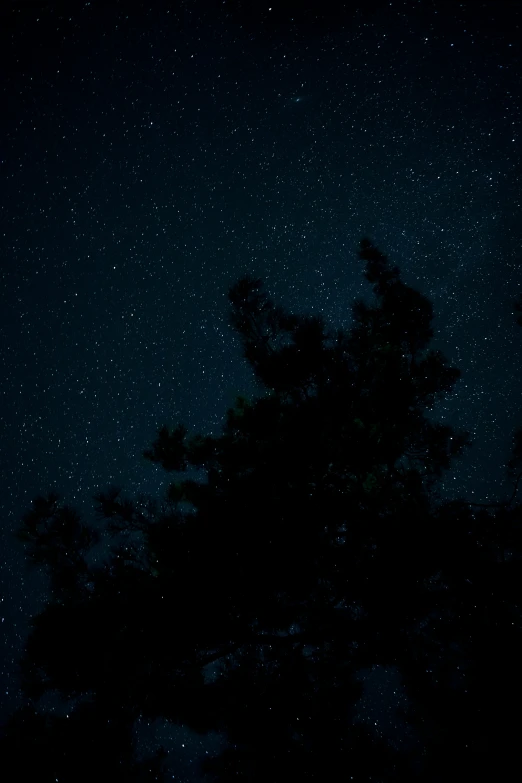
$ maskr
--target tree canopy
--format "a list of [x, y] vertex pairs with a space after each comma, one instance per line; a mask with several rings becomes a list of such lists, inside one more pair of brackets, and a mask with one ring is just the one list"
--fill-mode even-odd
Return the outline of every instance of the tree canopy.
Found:
[[[32, 706], [17, 713], [2, 727], [1, 754], [21, 776], [37, 770], [40, 781], [88, 780], [102, 764], [111, 781], [164, 779], [164, 754], [138, 764], [131, 732], [137, 717], [162, 718], [204, 734], [212, 730], [225, 732], [230, 748], [202, 767], [217, 782], [334, 778], [340, 769], [353, 780], [442, 782], [450, 768], [457, 774], [497, 773], [515, 760], [516, 727], [506, 716], [506, 694], [519, 698], [521, 509], [512, 501], [478, 508], [464, 500], [442, 503], [436, 489], [440, 478], [471, 443], [469, 436], [427, 416], [436, 401], [451, 393], [461, 372], [431, 347], [433, 310], [429, 299], [400, 280], [400, 271], [366, 238], [358, 252], [374, 294], [374, 305], [355, 300], [350, 331], [328, 329], [320, 316], [289, 314], [270, 300], [260, 279], [245, 276], [229, 291], [230, 321], [263, 394], [254, 399], [237, 398], [218, 437], [190, 434], [182, 424], [162, 426], [144, 457], [173, 475], [163, 498], [124, 499], [116, 486], [95, 497], [97, 511], [116, 538], [107, 565], [88, 566], [86, 555], [98, 536], [54, 494], [34, 499], [19, 532], [31, 562], [49, 572], [51, 597], [44, 611], [35, 618], [21, 666], [24, 693]], [[410, 705], [405, 715], [418, 744], [402, 752], [355, 720], [362, 689], [357, 673], [375, 666], [394, 666], [400, 673]], [[73, 702], [68, 716], [51, 718], [34, 711], [42, 696], [56, 692]], [[522, 434], [517, 432], [510, 467], [514, 475], [522, 459]], [[190, 468], [203, 468], [205, 480], [183, 478]]]

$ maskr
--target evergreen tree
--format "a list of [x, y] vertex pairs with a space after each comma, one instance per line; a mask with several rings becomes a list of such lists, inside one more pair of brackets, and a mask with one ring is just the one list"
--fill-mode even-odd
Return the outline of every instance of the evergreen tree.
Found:
[[[519, 509], [473, 512], [465, 502], [439, 503], [437, 481], [470, 442], [468, 435], [426, 418], [436, 400], [452, 391], [460, 372], [431, 348], [433, 309], [424, 296], [401, 281], [399, 271], [366, 239], [359, 252], [376, 299], [373, 307], [356, 300], [350, 332], [327, 330], [321, 317], [289, 314], [271, 302], [258, 279], [243, 278], [230, 290], [231, 323], [264, 394], [253, 400], [237, 398], [218, 437], [190, 436], [184, 426], [162, 427], [144, 456], [175, 475], [161, 503], [152, 499], [124, 500], [116, 487], [96, 497], [97, 508], [112, 532], [127, 535], [126, 543], [114, 547], [106, 568], [87, 567], [84, 552], [94, 538], [71, 509], [61, 508], [56, 497], [35, 500], [21, 530], [33, 561], [48, 566], [53, 596], [43, 613], [36, 618], [21, 666], [25, 693], [34, 702], [51, 690], [75, 701], [72, 714], [84, 733], [95, 738], [91, 758], [113, 741], [114, 754], [127, 759], [127, 777], [114, 771], [111, 780], [137, 779], [130, 728], [139, 715], [184, 724], [203, 734], [212, 729], [227, 732], [230, 749], [204, 766], [220, 782], [334, 777], [340, 769], [355, 780], [443, 780], [452, 758], [479, 771], [484, 737], [509, 749], [509, 736], [501, 737], [486, 710], [499, 708], [493, 676], [481, 690], [481, 671], [492, 662], [500, 666], [501, 652], [490, 655], [492, 633], [511, 647], [504, 660], [510, 664], [521, 649], [515, 595], [519, 587], [516, 568], [496, 568], [498, 552], [509, 538], [514, 550], [519, 546]], [[422, 742], [423, 753], [400, 754], [354, 721], [361, 690], [357, 671], [375, 665], [394, 665], [401, 671], [412, 706], [407, 716]], [[46, 736], [44, 730], [16, 715], [4, 731], [2, 750], [15, 746], [16, 735]], [[39, 780], [68, 780], [69, 772], [49, 750]], [[123, 728], [114, 740], [99, 732], [96, 719]], [[206, 481], [182, 479], [192, 467], [205, 469]], [[50, 727], [52, 750], [65, 729]], [[161, 776], [161, 757], [153, 773]]]

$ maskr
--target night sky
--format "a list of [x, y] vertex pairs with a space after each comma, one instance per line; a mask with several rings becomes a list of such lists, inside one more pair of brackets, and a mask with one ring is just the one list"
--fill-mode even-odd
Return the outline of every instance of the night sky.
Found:
[[[350, 327], [352, 301], [371, 292], [356, 254], [360, 238], [367, 236], [400, 267], [403, 280], [430, 297], [436, 313], [434, 342], [463, 373], [454, 394], [433, 412], [452, 427], [469, 429], [475, 444], [444, 481], [444, 495], [484, 502], [508, 498], [511, 488], [504, 471], [512, 433], [522, 422], [522, 329], [516, 325], [512, 300], [522, 291], [520, 93], [520, 3], [491, 2], [380, 2], [316, 4], [267, 2], [70, 2], [3, 2], [0, 14], [0, 288], [2, 596], [1, 614], [4, 645], [0, 662], [0, 718], [19, 704], [14, 660], [21, 653], [29, 618], [46, 598], [44, 578], [25, 571], [22, 551], [11, 535], [34, 496], [53, 489], [92, 520], [92, 494], [116, 483], [129, 495], [162, 492], [168, 474], [140, 457], [161, 424], [185, 423], [190, 431], [218, 435], [227, 408], [239, 393], [256, 394], [256, 387], [228, 321], [227, 289], [245, 273], [261, 277], [275, 302], [301, 312], [322, 312], [330, 326]], [[177, 780], [195, 780], [196, 759], [217, 745], [176, 730], [170, 749]], [[369, 697], [397, 686], [382, 671]], [[370, 702], [360, 715], [375, 722]]]

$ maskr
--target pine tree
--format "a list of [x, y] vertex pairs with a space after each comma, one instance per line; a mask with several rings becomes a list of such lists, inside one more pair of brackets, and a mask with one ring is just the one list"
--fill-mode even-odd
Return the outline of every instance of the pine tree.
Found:
[[[329, 779], [340, 769], [357, 780], [443, 780], [452, 757], [479, 770], [481, 741], [490, 730], [490, 744], [501, 740], [480, 704], [480, 668], [488, 665], [487, 643], [494, 631], [517, 655], [520, 650], [515, 605], [507, 593], [519, 587], [515, 568], [496, 570], [494, 556], [508, 538], [518, 547], [519, 509], [473, 512], [465, 501], [442, 504], [436, 493], [438, 480], [470, 443], [469, 435], [426, 417], [436, 401], [452, 391], [460, 372], [431, 347], [433, 310], [425, 296], [401, 282], [399, 270], [366, 239], [359, 254], [375, 296], [375, 305], [355, 301], [350, 332], [328, 330], [321, 317], [290, 314], [273, 304], [257, 278], [242, 278], [229, 292], [230, 320], [263, 393], [255, 399], [238, 398], [227, 414], [221, 436], [190, 435], [183, 425], [161, 427], [144, 456], [175, 475], [162, 501], [124, 499], [116, 487], [95, 497], [99, 514], [126, 543], [115, 545], [106, 568], [87, 567], [84, 551], [95, 538], [71, 509], [61, 508], [56, 497], [36, 500], [21, 529], [32, 560], [49, 568], [53, 596], [43, 613], [35, 619], [21, 668], [26, 696], [34, 702], [53, 689], [72, 701], [77, 726], [94, 716], [87, 734], [97, 737], [97, 716], [126, 728], [114, 741], [114, 754], [125, 755], [129, 777], [135, 761], [129, 729], [139, 715], [184, 724], [202, 734], [212, 729], [227, 733], [230, 749], [204, 766], [219, 781], [284, 781], [289, 777]], [[376, 665], [394, 665], [401, 671], [412, 706], [408, 716], [422, 743], [423, 753], [400, 754], [354, 721], [361, 692], [358, 670]], [[46, 755], [40, 779], [69, 780], [69, 767], [59, 767], [53, 751]], [[29, 741], [17, 716], [3, 735], [6, 753], [19, 732]], [[182, 478], [191, 467], [205, 470], [205, 482]], [[463, 665], [470, 685], [464, 698], [457, 682]], [[484, 704], [499, 707], [490, 678]], [[46, 736], [40, 725], [29, 730], [37, 737]]]

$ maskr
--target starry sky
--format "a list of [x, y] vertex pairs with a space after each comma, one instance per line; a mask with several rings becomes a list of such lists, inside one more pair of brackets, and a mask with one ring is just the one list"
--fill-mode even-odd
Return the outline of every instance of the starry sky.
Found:
[[[53, 489], [92, 520], [92, 495], [116, 482], [129, 495], [162, 492], [167, 474], [141, 457], [161, 424], [185, 423], [189, 430], [218, 435], [227, 408], [239, 393], [256, 394], [256, 387], [228, 321], [227, 289], [243, 274], [261, 277], [274, 301], [296, 311], [322, 313], [332, 327], [350, 327], [352, 301], [371, 292], [356, 254], [361, 236], [369, 236], [401, 269], [403, 280], [429, 296], [436, 312], [434, 342], [463, 373], [453, 396], [436, 407], [434, 416], [471, 433], [475, 445], [443, 481], [444, 496], [488, 502], [511, 495], [504, 471], [513, 429], [522, 424], [522, 329], [516, 326], [512, 299], [522, 291], [520, 144], [520, 5], [516, 2], [367, 1], [363, 3], [251, 2], [125, 2], [94, 0], [87, 2], [3, 2], [0, 14], [0, 357], [2, 372], [0, 419], [2, 648], [0, 660], [0, 717], [19, 703], [14, 660], [21, 652], [30, 616], [46, 601], [45, 579], [25, 570], [22, 552], [11, 536], [34, 495]], [[199, 741], [180, 730], [174, 735], [173, 768], [177, 780], [198, 780], [195, 761], [220, 740]], [[397, 686], [381, 673], [377, 692]], [[374, 721], [370, 696], [362, 710]]]

